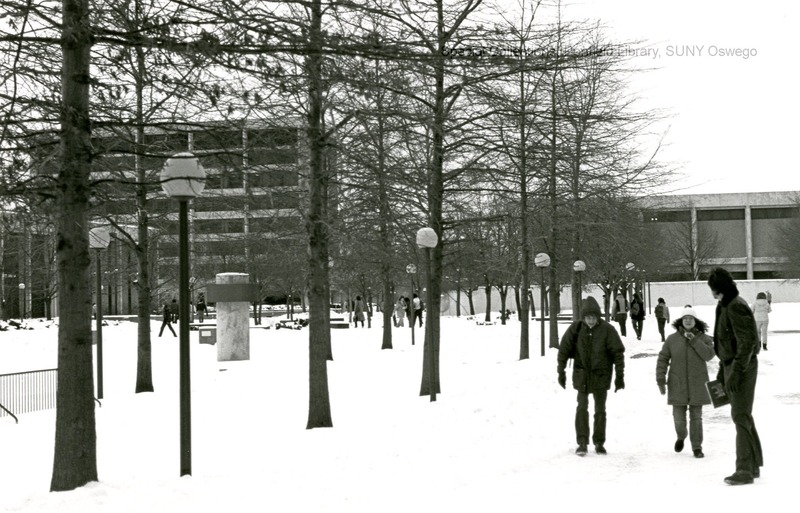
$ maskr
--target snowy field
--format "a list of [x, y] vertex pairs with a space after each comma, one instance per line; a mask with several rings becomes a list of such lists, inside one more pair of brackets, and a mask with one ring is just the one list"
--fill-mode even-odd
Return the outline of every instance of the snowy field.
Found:
[[[761, 352], [754, 415], [763, 444], [765, 463], [761, 477], [752, 486], [730, 487], [722, 479], [734, 471], [734, 430], [727, 408], [704, 408], [705, 459], [694, 459], [689, 448], [676, 455], [671, 410], [655, 383], [656, 354], [662, 347], [653, 315], [646, 317], [643, 340], [636, 341], [629, 324], [626, 345], [626, 389], [608, 396], [608, 456], [575, 457], [574, 413], [576, 393], [556, 384], [556, 349], [540, 357], [539, 323], [532, 323], [531, 359], [519, 362], [519, 324], [479, 326], [463, 318], [442, 318], [441, 392], [435, 403], [418, 396], [422, 363], [422, 332], [417, 329], [417, 344], [412, 347], [409, 328], [394, 328], [394, 350], [381, 350], [380, 318], [371, 329], [332, 330], [334, 360], [328, 367], [334, 428], [307, 430], [307, 330], [251, 330], [251, 361], [219, 363], [213, 346], [198, 343], [198, 332], [192, 332], [193, 475], [179, 478], [178, 338], [155, 336], [160, 323], [153, 322], [154, 394], [134, 394], [136, 359], [136, 323], [124, 322], [104, 328], [104, 396], [97, 418], [99, 481], [70, 492], [50, 493], [55, 411], [22, 414], [18, 425], [9, 417], [0, 417], [0, 510], [20, 512], [104, 513], [149, 512], [445, 512], [614, 511], [797, 511], [794, 484], [800, 452], [796, 439], [800, 423], [800, 381], [795, 364], [800, 356], [798, 304], [773, 304], [768, 352]], [[56, 328], [0, 332], [0, 374], [56, 367]], [[713, 306], [700, 307], [698, 314], [713, 326]], [[712, 378], [717, 370], [716, 358], [708, 366]]]

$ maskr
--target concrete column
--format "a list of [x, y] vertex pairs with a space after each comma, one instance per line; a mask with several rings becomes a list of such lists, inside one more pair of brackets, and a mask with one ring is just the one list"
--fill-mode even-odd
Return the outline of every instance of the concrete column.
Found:
[[[217, 361], [237, 361], [250, 359], [249, 332], [249, 301], [216, 301], [217, 336]], [[245, 273], [221, 273], [216, 275], [216, 285], [247, 285], [249, 281], [249, 275]]]
[[752, 280], [754, 275], [753, 264], [753, 252], [752, 229], [752, 222], [751, 209], [750, 205], [745, 205], [745, 232], [746, 254], [746, 272], [747, 280]]

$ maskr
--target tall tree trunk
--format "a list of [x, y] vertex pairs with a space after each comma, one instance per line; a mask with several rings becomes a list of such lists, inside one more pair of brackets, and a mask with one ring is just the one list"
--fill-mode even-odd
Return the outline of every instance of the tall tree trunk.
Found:
[[[389, 255], [392, 246], [390, 236], [390, 209], [386, 170], [386, 156], [384, 140], [385, 136], [385, 115], [383, 109], [382, 96], [380, 92], [376, 99], [377, 104], [378, 128], [377, 140], [378, 152], [378, 174], [377, 172], [379, 211], [379, 234], [382, 253], [380, 272], [383, 289], [383, 328], [381, 349], [392, 349], [392, 324], [391, 320], [394, 301], [391, 292], [392, 266]], [[380, 77], [379, 67], [376, 61], [376, 77]]]
[[550, 171], [548, 179], [548, 191], [550, 215], [550, 231], [548, 239], [551, 261], [548, 271], [549, 281], [549, 326], [550, 330], [549, 343], [549, 348], [559, 348], [557, 319], [558, 311], [558, 276], [557, 271], [559, 264], [558, 252], [559, 229], [557, 185], [558, 159], [557, 148], [557, 109], [556, 76], [554, 75], [552, 80], [551, 91], [551, 124]]
[[307, 429], [333, 426], [329, 394], [327, 364], [330, 345], [330, 331], [327, 312], [329, 305], [329, 281], [329, 235], [325, 204], [329, 182], [328, 169], [324, 161], [325, 142], [322, 130], [322, 87], [321, 64], [322, 59], [321, 0], [313, 0], [310, 7], [311, 19], [309, 34], [309, 53], [306, 59], [308, 83], [308, 115], [309, 175], [310, 199], [306, 224], [309, 242], [309, 403]]
[[[420, 395], [429, 395], [440, 392], [439, 352], [441, 291], [441, 281], [443, 266], [443, 202], [444, 192], [443, 169], [444, 158], [445, 91], [444, 85], [445, 65], [444, 59], [446, 42], [443, 7], [443, 0], [436, 0], [437, 22], [436, 52], [433, 58], [433, 72], [435, 83], [435, 97], [432, 128], [433, 140], [431, 166], [428, 173], [427, 196], [430, 226], [438, 237], [438, 244], [432, 249], [431, 275], [427, 297], [427, 308], [422, 379]], [[428, 344], [433, 344], [433, 365], [431, 365]], [[434, 371], [433, 379], [428, 375]]]
[[527, 314], [529, 309], [528, 296], [527, 292], [530, 288], [530, 276], [531, 250], [528, 238], [528, 193], [527, 152], [528, 148], [526, 126], [527, 120], [526, 103], [526, 74], [524, 68], [520, 73], [520, 97], [521, 103], [520, 124], [519, 170], [520, 196], [520, 210], [521, 268], [522, 290], [526, 292], [519, 296], [519, 318], [521, 323], [520, 336], [520, 360], [528, 359], [530, 355], [530, 348], [529, 331], [530, 321]]
[[95, 415], [91, 322], [90, 263], [87, 218], [90, 193], [89, 178], [91, 159], [89, 100], [91, 31], [88, 0], [63, 0], [62, 55], [62, 103], [60, 111], [62, 164], [58, 179], [60, 191], [57, 226], [57, 261], [60, 290], [62, 296], [58, 342], [58, 372], [56, 406], [55, 444], [51, 491], [71, 490], [98, 479], [97, 468]]
[[[143, 97], [145, 65], [144, 50], [140, 47], [136, 47], [136, 75], [135, 73], [137, 130], [136, 139], [135, 164], [137, 176], [136, 201], [137, 205], [137, 240], [133, 243], [136, 250], [138, 271], [137, 296], [137, 369], [135, 393], [153, 392], [151, 332], [151, 305], [149, 221], [147, 211], [147, 173], [142, 164], [142, 145], [144, 141]], [[141, 5], [139, 0], [135, 4], [136, 26], [139, 26]]]
[[487, 323], [491, 322], [491, 309], [492, 305], [491, 296], [492, 287], [490, 281], [486, 275], [484, 275], [484, 288], [486, 308], [484, 321]]

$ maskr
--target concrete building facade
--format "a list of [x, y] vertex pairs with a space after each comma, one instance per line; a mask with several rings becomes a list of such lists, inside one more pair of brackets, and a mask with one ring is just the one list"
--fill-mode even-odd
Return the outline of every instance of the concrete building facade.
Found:
[[670, 237], [680, 230], [689, 231], [696, 258], [694, 263], [698, 276], [719, 265], [727, 268], [739, 279], [776, 279], [785, 278], [785, 258], [780, 247], [784, 229], [799, 219], [800, 208], [800, 192], [768, 192], [763, 193], [708, 194], [659, 196], [643, 200], [643, 221], [651, 224], [661, 237]]

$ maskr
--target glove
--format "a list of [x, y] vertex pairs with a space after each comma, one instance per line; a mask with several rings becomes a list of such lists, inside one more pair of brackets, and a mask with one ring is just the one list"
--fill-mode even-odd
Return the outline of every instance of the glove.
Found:
[[564, 372], [559, 372], [558, 377], [558, 383], [564, 390], [566, 387], [566, 373]]
[[661, 395], [665, 395], [666, 393], [666, 386], [663, 384], [659, 384], [658, 387], [661, 394]]
[[741, 388], [744, 380], [742, 374], [738, 372], [733, 372], [730, 377], [729, 381], [725, 385], [728, 391], [732, 393], [738, 392]]
[[623, 389], [625, 388], [623, 376], [619, 375], [618, 375], [615, 380], [615, 393], [619, 390]]

